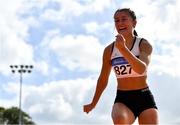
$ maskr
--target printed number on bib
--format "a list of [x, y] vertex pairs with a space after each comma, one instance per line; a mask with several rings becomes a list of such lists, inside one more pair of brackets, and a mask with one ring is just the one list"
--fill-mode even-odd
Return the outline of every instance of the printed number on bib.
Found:
[[130, 65], [123, 65], [119, 66], [115, 66], [114, 69], [115, 73], [118, 75], [120, 75], [131, 74], [131, 69], [132, 69]]

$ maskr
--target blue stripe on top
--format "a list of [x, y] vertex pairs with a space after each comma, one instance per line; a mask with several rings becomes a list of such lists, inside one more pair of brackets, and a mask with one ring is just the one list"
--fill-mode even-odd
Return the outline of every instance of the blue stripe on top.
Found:
[[128, 63], [124, 57], [118, 57], [111, 60], [111, 62], [112, 66], [124, 64], [128, 64]]
[[[113, 66], [117, 65], [128, 64], [127, 60], [123, 57], [118, 57], [111, 60], [111, 65]], [[135, 56], [138, 58], [139, 58], [139, 56]]]

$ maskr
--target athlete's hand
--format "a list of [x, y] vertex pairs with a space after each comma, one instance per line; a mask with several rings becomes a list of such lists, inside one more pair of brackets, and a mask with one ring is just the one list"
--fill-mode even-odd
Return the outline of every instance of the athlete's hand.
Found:
[[95, 106], [91, 103], [90, 104], [84, 105], [83, 109], [85, 113], [86, 111], [87, 115]]
[[123, 35], [122, 34], [118, 34], [117, 36], [116, 34], [116, 41], [115, 39], [116, 43], [115, 41], [115, 46], [120, 49], [126, 46], [125, 43], [126, 40], [125, 39]]

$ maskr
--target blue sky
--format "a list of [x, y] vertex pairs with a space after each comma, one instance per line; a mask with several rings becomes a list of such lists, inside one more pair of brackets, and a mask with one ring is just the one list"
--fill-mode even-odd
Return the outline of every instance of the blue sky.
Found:
[[140, 37], [146, 38], [153, 46], [153, 52], [151, 62], [148, 73], [148, 83], [155, 97], [159, 108], [160, 122], [166, 124], [180, 123], [180, 96], [179, 92], [180, 88], [180, 62], [179, 58], [180, 38], [179, 34], [180, 30], [180, 9], [180, 2], [177, 0], [161, 0], [157, 1], [151, 0], [119, 0], [32, 0], [7, 0], [5, 1], [1, 0], [0, 3], [0, 90], [0, 105], [5, 107], [18, 106], [19, 98], [19, 74], [12, 74], [9, 65], [14, 64], [33, 64], [34, 68], [31, 74], [23, 74], [23, 86], [22, 107], [24, 111], [28, 112], [34, 121], [39, 124], [101, 124], [112, 124], [110, 115], [116, 91], [116, 80], [113, 71], [110, 76], [109, 83], [100, 100], [96, 108], [88, 115], [82, 112], [82, 106], [90, 102], [93, 96], [97, 80], [101, 67], [103, 49], [114, 40], [116, 33], [114, 26], [113, 17], [114, 12], [119, 8], [128, 7], [135, 11], [137, 18], [137, 24], [136, 29]]

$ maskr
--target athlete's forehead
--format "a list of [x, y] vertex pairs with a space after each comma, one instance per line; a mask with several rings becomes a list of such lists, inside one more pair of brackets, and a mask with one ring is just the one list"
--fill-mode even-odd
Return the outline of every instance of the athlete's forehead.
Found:
[[124, 11], [120, 12], [116, 12], [114, 16], [114, 19], [123, 18], [130, 18], [130, 15], [126, 12], [122, 12]]

